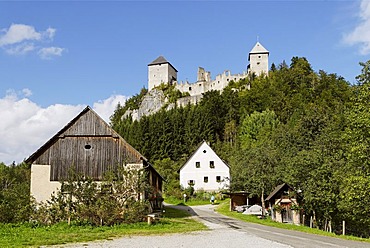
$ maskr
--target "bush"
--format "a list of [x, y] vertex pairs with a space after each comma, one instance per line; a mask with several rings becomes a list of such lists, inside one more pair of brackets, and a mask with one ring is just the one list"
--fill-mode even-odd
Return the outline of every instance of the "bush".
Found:
[[62, 183], [62, 189], [52, 196], [51, 200], [44, 204], [40, 204], [32, 217], [33, 220], [39, 223], [47, 225], [65, 221], [81, 224], [100, 225], [106, 225], [108, 226], [123, 223], [131, 223], [143, 221], [148, 211], [149, 207], [148, 201], [140, 200], [144, 196], [140, 193], [149, 194], [150, 188], [146, 180], [146, 175], [143, 170], [129, 169], [122, 167], [117, 174], [110, 173], [106, 176], [104, 181], [100, 183], [95, 182], [90, 178], [86, 178], [80, 175], [70, 174], [68, 181]]
[[32, 202], [30, 196], [30, 171], [29, 167], [25, 164], [14, 165], [8, 166], [0, 162], [0, 222], [5, 223], [16, 223], [28, 221], [33, 209]]

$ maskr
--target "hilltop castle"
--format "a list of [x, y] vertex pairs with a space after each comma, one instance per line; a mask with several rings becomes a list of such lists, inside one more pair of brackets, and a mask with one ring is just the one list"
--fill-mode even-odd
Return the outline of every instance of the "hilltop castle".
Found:
[[244, 73], [232, 75], [229, 70], [225, 71], [221, 74], [217, 75], [215, 80], [212, 80], [210, 72], [201, 67], [198, 68], [197, 79], [196, 83], [191, 83], [187, 82], [183, 83], [177, 81], [177, 69], [162, 56], [160, 56], [148, 65], [148, 90], [150, 91], [154, 88], [162, 83], [168, 83], [174, 85], [181, 93], [188, 93], [192, 96], [196, 96], [211, 90], [222, 90], [227, 86], [230, 81], [238, 81], [247, 77], [248, 74], [254, 73], [258, 76], [264, 73], [268, 74], [268, 61], [269, 51], [264, 48], [258, 41], [248, 55], [249, 65]]
[[174, 107], [174, 104], [168, 104], [168, 100], [162, 91], [155, 88], [163, 83], [174, 85], [180, 92], [189, 94], [189, 96], [178, 99], [176, 103], [179, 106], [185, 106], [188, 104], [196, 104], [202, 99], [203, 94], [211, 90], [216, 90], [221, 91], [232, 81], [236, 82], [247, 77], [253, 73], [257, 76], [268, 73], [268, 64], [269, 51], [264, 48], [258, 41], [249, 53], [248, 59], [249, 64], [243, 73], [235, 74], [234, 75], [228, 70], [216, 76], [215, 80], [211, 80], [211, 73], [203, 68], [199, 66], [197, 76], [197, 81], [193, 83], [177, 81], [177, 69], [162, 56], [160, 56], [148, 65], [148, 92], [144, 97], [139, 108], [140, 109], [131, 109], [127, 110], [123, 117], [132, 116], [133, 120], [138, 120], [143, 116], [147, 116], [156, 112], [165, 106], [169, 109]]

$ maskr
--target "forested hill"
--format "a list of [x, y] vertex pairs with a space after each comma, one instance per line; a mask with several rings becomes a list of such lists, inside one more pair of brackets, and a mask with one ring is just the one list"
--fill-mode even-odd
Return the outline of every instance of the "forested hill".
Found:
[[[349, 231], [358, 235], [369, 236], [370, 230], [370, 195], [367, 191], [370, 187], [370, 168], [368, 160], [370, 153], [370, 61], [361, 64], [363, 68], [359, 73], [357, 85], [351, 85], [340, 76], [322, 71], [315, 72], [305, 58], [293, 57], [289, 66], [283, 63], [278, 66], [272, 65], [268, 77], [249, 78], [238, 82], [232, 82], [222, 93], [215, 91], [207, 92], [199, 104], [160, 112], [133, 122], [130, 118], [121, 119], [124, 107], [118, 106], [111, 118], [111, 124], [128, 142], [150, 160], [167, 179], [168, 184], [175, 184], [176, 172], [185, 160], [202, 140], [209, 141], [221, 158], [227, 161], [231, 168], [231, 190], [246, 190], [259, 196], [268, 194], [276, 185], [285, 182], [302, 191], [304, 210], [307, 215], [314, 213], [319, 225], [323, 226], [325, 222], [332, 221], [334, 226], [342, 220], [347, 220]], [[140, 102], [140, 94], [130, 100]], [[250, 83], [250, 91], [245, 88]]]

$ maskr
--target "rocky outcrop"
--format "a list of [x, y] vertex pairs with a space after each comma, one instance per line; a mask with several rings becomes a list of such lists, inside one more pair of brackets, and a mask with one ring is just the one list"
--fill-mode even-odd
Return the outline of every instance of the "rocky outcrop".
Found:
[[[163, 91], [156, 88], [151, 89], [144, 97], [140, 105], [139, 109], [128, 109], [125, 113], [122, 118], [128, 118], [131, 114], [132, 120], [140, 120], [144, 116], [148, 116], [157, 112], [163, 108], [169, 110], [175, 107], [175, 103], [169, 103], [168, 98], [164, 95]], [[177, 99], [176, 105], [178, 106], [185, 107], [188, 103], [193, 105], [198, 103], [202, 99], [203, 95], [198, 95], [194, 96], [189, 96]]]
[[154, 88], [145, 95], [140, 105], [139, 109], [130, 110], [132, 109], [127, 110], [125, 114], [124, 113], [123, 118], [129, 117], [131, 115], [133, 120], [139, 120], [141, 117], [150, 115], [157, 112], [161, 109], [167, 104], [168, 100], [165, 96], [163, 92], [161, 90]]

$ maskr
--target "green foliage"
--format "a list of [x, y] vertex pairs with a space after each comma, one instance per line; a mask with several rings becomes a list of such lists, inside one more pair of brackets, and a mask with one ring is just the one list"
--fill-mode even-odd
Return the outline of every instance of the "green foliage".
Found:
[[32, 201], [30, 195], [30, 171], [29, 167], [25, 164], [14, 165], [8, 166], [0, 162], [0, 222], [5, 223], [15, 223], [28, 221], [30, 215], [33, 209]]
[[163, 91], [164, 95], [168, 98], [169, 103], [176, 103], [176, 101], [180, 98], [185, 97], [190, 95], [188, 92], [184, 93], [181, 92], [177, 89], [176, 89], [175, 85], [170, 84], [166, 83], [162, 83], [158, 86], [155, 87], [162, 91]]
[[187, 212], [171, 208], [166, 208], [161, 220], [150, 226], [145, 222], [130, 224], [122, 224], [110, 226], [98, 226], [72, 224], [71, 226], [66, 223], [59, 223], [55, 225], [47, 226], [38, 225], [34, 223], [18, 224], [0, 224], [0, 247], [41, 247], [55, 245], [63, 245], [67, 243], [72, 243], [85, 242], [97, 240], [109, 240], [113, 238], [125, 236], [128, 237], [134, 235], [161, 235], [171, 233], [183, 233], [195, 231], [206, 230], [207, 228], [205, 225], [189, 217], [189, 213]]
[[115, 173], [109, 173], [102, 182], [98, 183], [89, 178], [71, 173], [67, 181], [62, 183], [62, 189], [52, 196], [51, 200], [46, 204], [41, 204], [33, 216], [33, 220], [42, 224], [54, 224], [65, 221], [83, 224], [85, 223], [97, 226], [100, 225], [107, 225], [109, 226], [122, 223], [133, 223], [143, 221], [148, 211], [148, 202], [140, 199], [142, 193], [147, 194], [151, 193], [150, 188], [147, 182], [145, 172], [138, 169], [123, 166]]
[[[303, 205], [306, 216], [314, 216], [319, 228], [324, 228], [326, 222], [331, 221], [334, 231], [339, 232], [342, 219], [347, 220], [350, 226], [359, 228], [347, 228], [351, 234], [364, 236], [368, 229], [362, 227], [368, 224], [357, 207], [369, 205], [369, 201], [361, 192], [368, 184], [370, 172], [370, 128], [370, 76], [370, 61], [361, 64], [362, 72], [357, 78], [359, 85], [351, 85], [340, 76], [322, 71], [315, 72], [306, 58], [293, 57], [289, 65], [283, 61], [280, 65], [272, 67], [268, 77], [264, 76], [258, 77], [252, 75], [238, 82], [231, 82], [222, 92], [212, 91], [205, 93], [202, 100], [196, 105], [189, 105], [183, 108], [178, 107], [168, 111], [163, 111], [141, 119], [139, 123], [126, 118], [114, 127], [125, 139], [152, 161], [162, 161], [165, 175], [170, 175], [171, 189], [176, 184], [175, 173], [191, 154], [202, 140], [207, 140], [222, 159], [226, 160], [231, 168], [231, 190], [246, 190], [262, 198], [271, 192], [277, 184], [284, 182], [302, 191], [300, 200]], [[344, 198], [345, 193], [353, 196], [358, 195], [352, 202]], [[351, 183], [358, 183], [359, 187], [351, 187]], [[351, 213], [348, 209], [355, 209], [357, 214]], [[173, 194], [180, 195], [178, 188]]]

